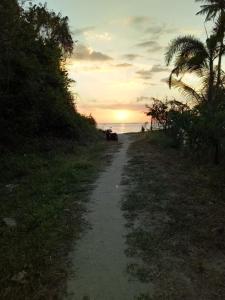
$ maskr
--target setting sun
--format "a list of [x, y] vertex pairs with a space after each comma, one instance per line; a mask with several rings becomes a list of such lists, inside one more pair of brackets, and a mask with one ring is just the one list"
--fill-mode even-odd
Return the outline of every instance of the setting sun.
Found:
[[129, 116], [129, 112], [124, 110], [118, 110], [117, 112], [116, 110], [115, 116], [118, 121], [123, 121], [123, 122], [128, 120]]

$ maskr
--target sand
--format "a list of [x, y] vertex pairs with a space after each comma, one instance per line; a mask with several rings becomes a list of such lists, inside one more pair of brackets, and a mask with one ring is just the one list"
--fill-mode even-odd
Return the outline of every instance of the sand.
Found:
[[122, 198], [124, 194], [124, 188], [121, 184], [123, 171], [128, 159], [127, 152], [129, 146], [132, 141], [129, 135], [120, 135], [120, 140], [122, 143], [120, 150], [114, 154], [112, 162], [100, 176], [96, 183], [96, 186], [90, 197], [87, 219], [92, 228], [86, 233], [76, 245], [74, 251], [71, 256], [72, 260], [74, 275], [68, 282], [68, 295], [65, 299], [72, 300], [132, 300], [142, 292], [146, 292], [147, 286], [139, 282], [130, 280], [126, 271], [129, 261], [124, 252], [126, 248], [125, 239], [126, 234], [125, 219], [120, 207]]

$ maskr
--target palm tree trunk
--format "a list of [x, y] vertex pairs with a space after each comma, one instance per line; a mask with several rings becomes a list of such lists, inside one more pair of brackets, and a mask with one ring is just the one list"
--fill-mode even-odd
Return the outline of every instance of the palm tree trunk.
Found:
[[221, 41], [219, 56], [218, 62], [218, 66], [217, 81], [217, 85], [216, 83], [217, 88], [220, 86], [221, 82], [221, 75], [222, 61], [223, 49], [224, 45], [223, 41], [224, 39], [224, 33]]
[[224, 44], [224, 30], [225, 14], [222, 8], [220, 15], [221, 28], [220, 26], [219, 30], [220, 35], [221, 33], [220, 42], [220, 47], [219, 54], [218, 65], [217, 82], [216, 87], [218, 88], [220, 86], [221, 82], [221, 74], [222, 64], [222, 60]]
[[214, 73], [213, 60], [212, 55], [211, 55], [209, 63], [210, 72], [209, 77], [208, 95], [208, 102], [211, 103], [213, 99], [213, 94], [214, 78]]
[[214, 152], [215, 150], [214, 155], [214, 164], [218, 165], [220, 161], [220, 144], [218, 140], [215, 140], [214, 143], [214, 150], [215, 148]]

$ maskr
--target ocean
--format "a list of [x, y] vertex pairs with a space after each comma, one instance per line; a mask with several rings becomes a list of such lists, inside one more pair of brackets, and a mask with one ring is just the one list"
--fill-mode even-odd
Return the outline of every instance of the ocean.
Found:
[[125, 133], [129, 133], [140, 132], [143, 125], [146, 129], [148, 129], [150, 128], [150, 124], [142, 123], [100, 123], [99, 125], [98, 123], [98, 128], [103, 130], [112, 129], [112, 131], [117, 133], [120, 134]]

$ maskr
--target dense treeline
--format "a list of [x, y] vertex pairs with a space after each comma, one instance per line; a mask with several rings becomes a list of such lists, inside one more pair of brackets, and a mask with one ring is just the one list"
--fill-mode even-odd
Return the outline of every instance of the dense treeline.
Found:
[[16, 0], [1, 0], [0, 5], [0, 41], [1, 43], [0, 52], [0, 140], [2, 145], [11, 145], [20, 143], [36, 137], [50, 136], [74, 138], [79, 139], [84, 135], [94, 135], [94, 120], [80, 115], [76, 110], [73, 96], [69, 88], [72, 82], [69, 78], [65, 67], [66, 59], [72, 52], [74, 46], [67, 18], [48, 10], [46, 6], [30, 4], [22, 4]]
[[[173, 138], [175, 146], [185, 146], [189, 152], [198, 156], [213, 159], [215, 163], [219, 163], [225, 156], [225, 74], [222, 68], [222, 59], [225, 52], [224, 40], [225, 36], [225, 0], [195, 0], [203, 3], [200, 10], [196, 15], [206, 15], [206, 21], [213, 21], [213, 28], [211, 34], [208, 35], [205, 43], [191, 35], [183, 36], [173, 39], [167, 49], [166, 58], [166, 65], [175, 64], [169, 78], [169, 86], [179, 89], [187, 99], [185, 104], [175, 100], [169, 101], [170, 100], [162, 101], [158, 99], [153, 99], [153, 104], [148, 107], [148, 115], [159, 122], [163, 127]], [[183, 78], [187, 74], [193, 74], [200, 82], [200, 86], [198, 90], [187, 84]]]

